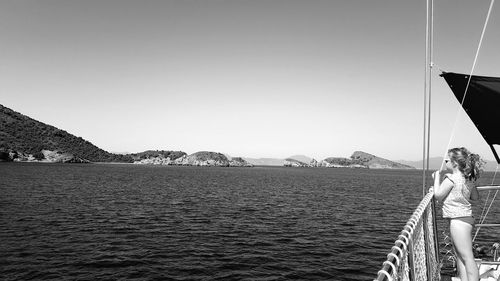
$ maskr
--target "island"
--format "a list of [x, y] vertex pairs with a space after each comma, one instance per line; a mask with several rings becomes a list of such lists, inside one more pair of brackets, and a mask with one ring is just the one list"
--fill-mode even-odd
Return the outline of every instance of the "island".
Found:
[[219, 152], [207, 151], [200, 151], [190, 154], [182, 151], [166, 150], [148, 150], [143, 152], [122, 154], [111, 153], [100, 148], [88, 141], [53, 126], [40, 122], [6, 107], [0, 104], [0, 162], [16, 161], [21, 162], [62, 163], [131, 163], [139, 165], [193, 166], [244, 167], [252, 167], [256, 165], [281, 165], [287, 167], [311, 167], [389, 169], [416, 169], [413, 167], [387, 160], [365, 152], [355, 151], [350, 158], [334, 157], [329, 157], [319, 161], [301, 155], [297, 155], [284, 159], [277, 159], [265, 158], [257, 159], [238, 157], [232, 157]]

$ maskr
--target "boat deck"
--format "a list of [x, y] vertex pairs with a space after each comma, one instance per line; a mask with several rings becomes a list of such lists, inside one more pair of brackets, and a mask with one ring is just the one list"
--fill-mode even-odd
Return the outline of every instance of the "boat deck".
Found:
[[[494, 264], [481, 264], [479, 269], [479, 273], [481, 278], [480, 281], [499, 281], [500, 279], [500, 266], [496, 264], [499, 263], [497, 262]], [[457, 277], [452, 277], [451, 275], [447, 274], [441, 274], [441, 281], [459, 281], [461, 280]]]

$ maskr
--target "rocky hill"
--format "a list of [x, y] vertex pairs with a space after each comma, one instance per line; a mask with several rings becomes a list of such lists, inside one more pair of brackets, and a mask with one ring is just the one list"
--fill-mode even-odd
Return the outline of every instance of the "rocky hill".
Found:
[[363, 164], [361, 161], [355, 160], [351, 158], [331, 157], [321, 160], [320, 165], [322, 167], [331, 167], [338, 168], [342, 167], [357, 168], [369, 168], [368, 166]]
[[0, 104], [0, 150], [2, 154], [0, 158], [9, 161], [15, 160], [20, 161], [72, 162], [133, 162], [131, 156], [110, 153], [99, 148], [83, 138], [75, 136], [65, 131], [38, 121], [14, 111]]
[[283, 160], [283, 166], [288, 167], [308, 167], [310, 166], [306, 163], [292, 158], [287, 158]]
[[212, 166], [235, 167], [240, 167], [245, 166], [250, 167], [252, 165], [240, 157], [236, 157], [229, 160], [224, 154], [215, 152], [205, 151], [201, 151], [189, 155], [185, 155], [179, 158], [174, 161], [174, 165], [204, 166]]
[[315, 159], [306, 157], [304, 156], [300, 157], [296, 157], [301, 159], [304, 161], [297, 159], [293, 156], [290, 157], [283, 160], [283, 166], [288, 167], [318, 167], [321, 165]]
[[351, 160], [356, 163], [362, 165], [366, 166], [371, 169], [415, 169], [414, 167], [395, 162], [382, 158], [376, 156], [365, 152], [359, 151], [355, 151], [351, 156]]
[[378, 157], [374, 155], [359, 151], [357, 151], [352, 154], [350, 158], [334, 157], [326, 158], [317, 163], [313, 158], [309, 164], [290, 158], [285, 160], [284, 166], [303, 167], [316, 167], [345, 168], [343, 167], [352, 168], [359, 168], [382, 169], [414, 169], [414, 167], [402, 164]]
[[175, 151], [153, 150], [150, 150], [139, 153], [130, 154], [134, 161], [134, 164], [142, 164], [165, 165], [172, 165], [175, 163], [174, 161], [188, 154], [181, 151]]
[[241, 157], [234, 157], [230, 160], [229, 161], [229, 166], [232, 167], [253, 167], [253, 164], [250, 163], [246, 161], [246, 160]]
[[143, 164], [178, 165], [207, 166], [222, 166], [251, 167], [252, 165], [240, 157], [229, 159], [222, 153], [203, 151], [188, 155], [184, 152], [180, 151], [150, 150], [138, 153], [128, 154], [113, 154], [99, 148], [83, 138], [75, 136], [65, 131], [38, 121], [0, 105], [0, 161], [22, 161], [76, 163], [101, 162], [121, 162]]
[[235, 157], [230, 159], [222, 153], [206, 151], [201, 151], [188, 155], [184, 152], [180, 151], [147, 151], [130, 155], [134, 158], [134, 164], [170, 165], [189, 166], [212, 166], [235, 167], [251, 167], [254, 166], [240, 157]]
[[232, 158], [218, 152], [202, 151], [190, 154], [180, 151], [150, 150], [138, 153], [128, 154], [114, 154], [101, 149], [81, 137], [77, 137], [65, 131], [38, 121], [0, 105], [0, 161], [23, 161], [84, 163], [89, 162], [123, 162], [141, 164], [202, 166], [218, 166], [251, 167], [254, 160], [257, 165], [271, 165], [281, 165], [293, 167], [350, 167], [378, 169], [414, 169], [414, 167], [398, 163], [356, 150], [350, 158], [329, 157], [319, 162], [306, 156], [296, 155], [283, 160], [266, 158], [256, 159], [236, 157]]
[[187, 154], [186, 153], [182, 151], [175, 151], [155, 150], [149, 150], [142, 152], [129, 154], [134, 160], [147, 159], [147, 158], [158, 157], [171, 158], [169, 159], [174, 160], [183, 156]]

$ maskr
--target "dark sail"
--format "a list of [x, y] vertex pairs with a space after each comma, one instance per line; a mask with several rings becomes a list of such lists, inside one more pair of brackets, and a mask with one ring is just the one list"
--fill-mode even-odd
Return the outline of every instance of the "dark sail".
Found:
[[[500, 164], [500, 160], [493, 146], [500, 144], [500, 126], [498, 123], [500, 120], [500, 78], [496, 77], [477, 76], [473, 75], [470, 81], [465, 98], [462, 106], [485, 140], [489, 144], [498, 163]], [[443, 72], [441, 75], [447, 82], [460, 104], [464, 96], [467, 85], [470, 75], [457, 73]]]

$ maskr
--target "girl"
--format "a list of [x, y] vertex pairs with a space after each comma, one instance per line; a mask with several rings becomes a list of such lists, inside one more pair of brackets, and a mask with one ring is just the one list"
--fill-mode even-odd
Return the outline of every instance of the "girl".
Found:
[[461, 281], [475, 281], [479, 280], [479, 275], [477, 266], [474, 259], [472, 247], [472, 231], [474, 224], [471, 202], [478, 200], [479, 196], [475, 183], [482, 171], [481, 168], [484, 162], [480, 159], [479, 155], [470, 153], [466, 148], [461, 147], [448, 150], [448, 159], [445, 159], [446, 167], [452, 171], [451, 175], [447, 173], [440, 184], [440, 171], [433, 172], [434, 184], [434, 197], [443, 203], [442, 209], [443, 213], [443, 217], [449, 219], [450, 233], [457, 259], [458, 271]]

